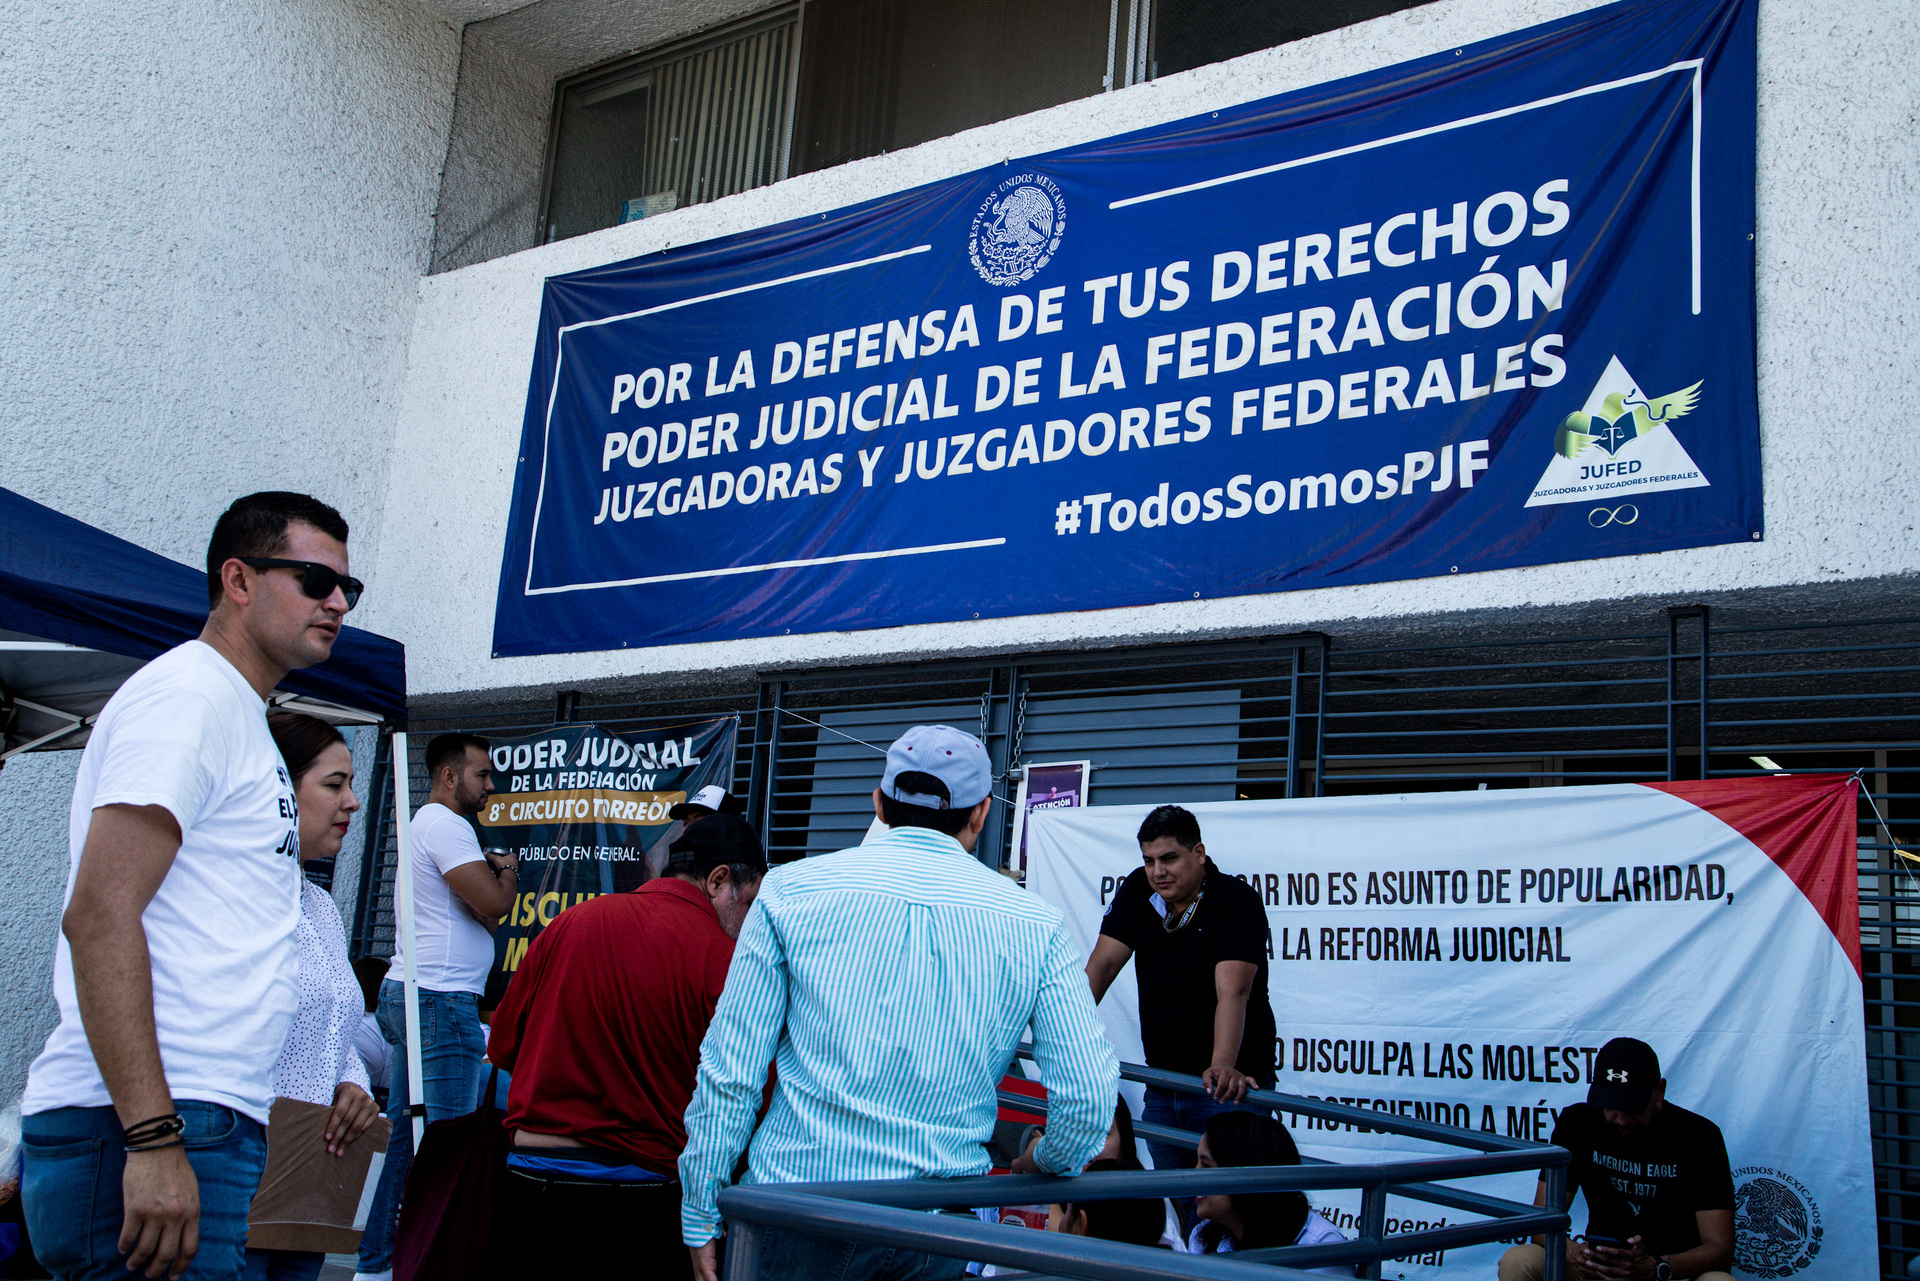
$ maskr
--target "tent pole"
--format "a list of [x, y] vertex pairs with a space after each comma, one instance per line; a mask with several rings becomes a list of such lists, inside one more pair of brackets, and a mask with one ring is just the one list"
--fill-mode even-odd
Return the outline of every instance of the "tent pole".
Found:
[[14, 698], [14, 705], [68, 720], [69, 724], [10, 749], [0, 750], [0, 764], [14, 756], [90, 727], [98, 715], [80, 715], [21, 698]]
[[415, 889], [410, 850], [411, 793], [407, 733], [398, 730], [391, 735], [390, 762], [394, 780], [396, 848], [397, 861], [394, 884], [397, 931], [404, 960], [403, 976], [408, 1084], [408, 1108], [415, 1151], [419, 1149], [425, 1125], [417, 962]]

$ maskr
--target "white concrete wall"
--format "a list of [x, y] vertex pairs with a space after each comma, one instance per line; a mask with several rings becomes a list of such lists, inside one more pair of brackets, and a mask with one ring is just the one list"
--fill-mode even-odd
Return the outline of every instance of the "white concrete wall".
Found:
[[425, 270], [457, 71], [458, 33], [445, 19], [405, 0], [258, 0], [182, 5], [143, 0], [0, 1], [0, 234], [0, 313], [9, 321], [0, 352], [0, 402], [7, 406], [0, 484], [175, 558], [201, 564], [213, 519], [234, 496], [268, 487], [306, 490], [334, 504], [365, 535], [376, 531], [418, 280]]
[[[402, 0], [248, 0], [184, 5], [122, 0], [0, 1], [0, 313], [8, 321], [0, 352], [0, 484], [176, 559], [200, 565], [214, 518], [237, 495], [265, 488], [305, 489], [337, 505], [356, 529], [352, 546], [360, 556], [377, 533], [418, 279], [424, 274], [457, 72], [458, 34], [446, 19]], [[15, 1097], [52, 1021], [50, 967], [67, 866], [67, 816], [77, 752], [18, 757], [0, 773], [0, 986], [0, 1105]]]
[[1886, 444], [1920, 405], [1908, 362], [1914, 333], [1899, 283], [1920, 278], [1920, 222], [1916, 222], [1915, 66], [1920, 30], [1891, 7], [1769, 0], [1760, 7], [1760, 363], [1767, 533], [1766, 542], [1405, 582], [1011, 619], [494, 661], [489, 656], [499, 563], [544, 278], [841, 206], [1015, 157], [1121, 132], [1395, 63], [1582, 10], [1586, 0], [1444, 0], [1348, 29], [685, 210], [448, 273], [423, 282], [393, 460], [393, 478], [366, 610], [373, 626], [410, 642], [410, 684], [415, 695], [671, 677], [679, 673], [1329, 626], [1343, 620], [1713, 591], [1877, 577], [1920, 570], [1913, 516], [1920, 511], [1920, 457]]

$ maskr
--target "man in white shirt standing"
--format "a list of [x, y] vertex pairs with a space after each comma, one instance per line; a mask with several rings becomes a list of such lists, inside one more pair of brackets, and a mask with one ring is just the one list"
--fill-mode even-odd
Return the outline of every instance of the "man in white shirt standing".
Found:
[[[472, 734], [448, 733], [430, 740], [426, 753], [431, 795], [413, 817], [410, 838], [415, 907], [415, 975], [419, 988], [423, 1101], [429, 1122], [471, 1113], [478, 1104], [486, 1039], [477, 1010], [495, 954], [493, 935], [518, 891], [517, 860], [512, 854], [496, 857], [483, 852], [469, 818], [481, 811], [493, 790], [488, 741]], [[357, 1276], [383, 1279], [391, 1274], [394, 1225], [412, 1151], [404, 1001], [405, 953], [397, 948], [380, 993], [377, 1015], [382, 1031], [393, 1048], [388, 1109], [393, 1131], [360, 1249]]]
[[61, 1020], [31, 1068], [23, 1102], [24, 1209], [41, 1262], [65, 1281], [146, 1275], [227, 1279], [241, 1276], [248, 1204], [262, 1174], [275, 1064], [298, 1003], [299, 864], [295, 794], [266, 724], [265, 700], [289, 671], [326, 660], [362, 585], [348, 576], [347, 525], [333, 508], [304, 495], [269, 491], [240, 499], [216, 522], [206, 562], [211, 613], [199, 638], [167, 651], [130, 677], [102, 710], [79, 765], [70, 814], [70, 875], [52, 979]]

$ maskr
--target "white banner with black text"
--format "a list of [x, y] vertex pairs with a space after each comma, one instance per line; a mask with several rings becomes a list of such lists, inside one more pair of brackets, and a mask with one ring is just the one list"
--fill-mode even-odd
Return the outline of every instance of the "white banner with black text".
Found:
[[[1261, 891], [1271, 927], [1270, 996], [1278, 1028], [1279, 1091], [1546, 1142], [1561, 1108], [1586, 1099], [1596, 1050], [1614, 1036], [1639, 1037], [1658, 1051], [1672, 1101], [1717, 1123], [1725, 1135], [1736, 1192], [1737, 1274], [1754, 1278], [1858, 1278], [1876, 1274], [1875, 1225], [1860, 963], [1854, 780], [1834, 775], [1195, 804], [1207, 852], [1219, 868]], [[1059, 907], [1088, 953], [1118, 883], [1141, 863], [1135, 834], [1148, 806], [1037, 810], [1028, 819], [1028, 889]], [[1304, 1155], [1348, 1162], [1437, 1155], [1430, 1144], [1284, 1114]], [[1492, 1276], [1500, 1244], [1390, 1262], [1384, 1276]], [[1101, 1011], [1122, 1061], [1142, 1061], [1137, 994], [1130, 964], [1110, 990]], [[1388, 1231], [1413, 1231], [1459, 1220], [1458, 1211], [1393, 1198]], [[1526, 1171], [1465, 1184], [1512, 1200], [1531, 1201], [1536, 1177]], [[1315, 1206], [1353, 1236], [1359, 1193], [1314, 1193]], [[1576, 1232], [1584, 1225], [1584, 1198], [1572, 1209]]]

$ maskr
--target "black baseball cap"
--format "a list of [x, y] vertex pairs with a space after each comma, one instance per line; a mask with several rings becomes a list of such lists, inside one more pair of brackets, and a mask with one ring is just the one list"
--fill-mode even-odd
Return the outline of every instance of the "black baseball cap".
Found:
[[679, 865], [743, 864], [764, 871], [768, 861], [758, 834], [751, 824], [736, 815], [717, 813], [687, 828], [669, 847], [667, 866], [670, 870]]
[[1636, 1114], [1646, 1111], [1654, 1089], [1663, 1080], [1656, 1052], [1645, 1042], [1632, 1038], [1621, 1037], [1608, 1041], [1598, 1052], [1594, 1061], [1593, 1078], [1587, 1101], [1591, 1106]]

